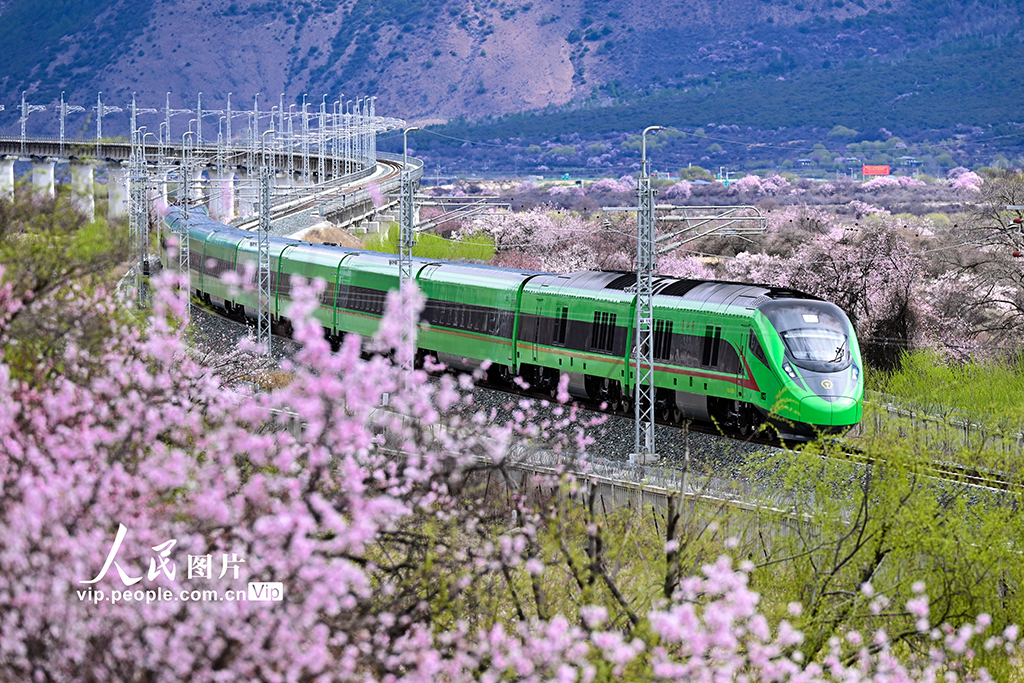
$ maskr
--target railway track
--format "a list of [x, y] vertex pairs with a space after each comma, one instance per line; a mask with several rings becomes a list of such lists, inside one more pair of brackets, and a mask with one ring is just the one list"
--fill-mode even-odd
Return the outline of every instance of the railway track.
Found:
[[[310, 194], [305, 194], [295, 199], [281, 202], [271, 208], [271, 223], [297, 215], [328, 204], [334, 201], [362, 193], [365, 194], [364, 200], [370, 200], [369, 187], [374, 184], [381, 185], [396, 181], [400, 178], [402, 163], [395, 161], [382, 159], [378, 160], [377, 169], [373, 174], [361, 179], [355, 184], [340, 183], [333, 187], [328, 183], [326, 188]], [[253, 217], [235, 225], [244, 230], [256, 230], [259, 223], [258, 217]]]

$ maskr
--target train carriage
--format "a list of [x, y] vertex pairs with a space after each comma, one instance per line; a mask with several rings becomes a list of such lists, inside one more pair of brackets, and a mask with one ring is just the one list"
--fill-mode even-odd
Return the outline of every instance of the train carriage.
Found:
[[484, 267], [471, 264], [418, 262], [414, 265], [417, 283], [427, 300], [420, 320], [426, 324], [419, 331], [418, 346], [448, 365], [463, 370], [474, 370], [485, 360], [492, 361], [497, 376], [510, 378], [516, 369], [514, 350], [515, 325], [520, 293], [523, 283], [538, 274], [511, 269]]
[[230, 310], [235, 297], [231, 290], [223, 279], [224, 274], [235, 270], [240, 242], [249, 239], [249, 235], [235, 229], [225, 229], [222, 225], [220, 229], [209, 233], [204, 241], [203, 262], [203, 276], [201, 280], [201, 289], [207, 302]]
[[[210, 235], [225, 226], [210, 220], [203, 214], [189, 218], [187, 235], [188, 255], [188, 267], [191, 287], [194, 294], [200, 295], [203, 291], [202, 282], [204, 267], [203, 257], [206, 241]], [[166, 236], [161, 242], [161, 253], [164, 258], [174, 260], [176, 265], [179, 257], [178, 245], [185, 222], [181, 213], [173, 211], [166, 220]]]
[[[279, 299], [281, 258], [282, 252], [294, 245], [301, 244], [298, 240], [287, 238], [274, 238], [269, 241], [268, 248], [270, 261], [269, 288], [271, 297], [270, 306], [270, 315], [273, 323], [278, 323], [287, 306], [287, 298], [283, 308]], [[234, 270], [241, 282], [253, 283], [258, 267], [258, 240], [255, 234], [250, 233], [247, 239], [242, 239], [238, 244], [236, 261]], [[253, 287], [244, 287], [236, 295], [233, 308], [237, 312], [253, 318], [257, 317], [259, 304], [257, 290]], [[244, 231], [238, 230], [239, 233], [245, 235]]]
[[383, 314], [388, 291], [397, 289], [399, 285], [399, 272], [397, 260], [394, 256], [375, 252], [357, 251], [346, 257], [343, 268], [339, 270], [336, 319], [338, 329], [348, 333], [353, 333], [369, 338], [376, 332]]
[[301, 277], [310, 282], [320, 278], [324, 283], [324, 287], [319, 296], [318, 305], [311, 313], [320, 323], [328, 337], [338, 340], [347, 330], [339, 319], [338, 312], [339, 301], [345, 300], [341, 297], [341, 284], [343, 263], [359, 251], [340, 247], [330, 247], [303, 242], [289, 245], [281, 252], [275, 300], [277, 316], [284, 316], [293, 294], [294, 278]]
[[[668, 377], [681, 375], [687, 379], [682, 390], [675, 390], [675, 406], [687, 418], [713, 420], [743, 433], [764, 422], [770, 422], [784, 435], [804, 437], [820, 432], [839, 433], [860, 421], [863, 396], [859, 348], [848, 319], [837, 306], [794, 290], [738, 283], [678, 280], [656, 286], [654, 346], [657, 361], [659, 345], [667, 346], [667, 363], [654, 367], [659, 399], [664, 400]], [[674, 308], [678, 313], [659, 318], [667, 308]], [[675, 327], [677, 319], [683, 328]]]
[[520, 326], [517, 338], [518, 371], [527, 381], [549, 391], [558, 385], [561, 373], [568, 374], [570, 394], [605, 401], [616, 407], [621, 397], [629, 395], [626, 368], [627, 349], [631, 346], [631, 322], [634, 316], [634, 296], [616, 285], [623, 274], [595, 271], [538, 275], [524, 285], [520, 305]]

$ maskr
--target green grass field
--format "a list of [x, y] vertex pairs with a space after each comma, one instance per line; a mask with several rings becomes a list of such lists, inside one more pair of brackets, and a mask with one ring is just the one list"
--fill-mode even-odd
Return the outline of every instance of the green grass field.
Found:
[[[452, 240], [426, 233], [416, 235], [416, 242], [413, 248], [413, 256], [430, 259], [453, 261], [489, 262], [495, 254], [495, 244], [493, 238], [481, 233], [468, 235], [461, 240]], [[399, 229], [397, 224], [391, 223], [386, 232], [366, 236], [364, 243], [365, 249], [394, 254], [398, 254], [398, 245]]]
[[997, 361], [978, 361], [962, 364], [950, 364], [927, 352], [916, 352], [905, 355], [900, 370], [887, 374], [875, 372], [868, 375], [868, 388], [888, 395], [906, 407], [954, 419], [966, 419], [976, 423], [1017, 430], [1024, 426], [1024, 401], [1020, 400], [1024, 392], [1024, 359]]

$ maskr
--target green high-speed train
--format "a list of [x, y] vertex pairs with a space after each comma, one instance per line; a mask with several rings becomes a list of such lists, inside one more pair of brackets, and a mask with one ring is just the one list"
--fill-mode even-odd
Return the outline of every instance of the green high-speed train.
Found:
[[[836, 305], [803, 293], [778, 287], [655, 276], [653, 337], [655, 411], [660, 420], [679, 423], [686, 419], [713, 422], [733, 433], [746, 434], [768, 423], [785, 437], [811, 438], [817, 435], [843, 433], [861, 420], [863, 407], [862, 359], [849, 317]], [[571, 395], [607, 405], [611, 410], [632, 414], [636, 369], [631, 357], [636, 310], [635, 273], [592, 271], [557, 274], [414, 258], [413, 274], [426, 299], [416, 340], [420, 356], [431, 355], [454, 369], [471, 371], [488, 361], [488, 380], [504, 381], [520, 376], [536, 390], [553, 391], [565, 374]], [[395, 255], [270, 237], [271, 319], [284, 326], [294, 277], [321, 278], [326, 284], [314, 314], [327, 337], [338, 342], [345, 334], [373, 335], [382, 315], [387, 291], [398, 288], [399, 268]], [[236, 316], [256, 317], [256, 292], [233, 292], [221, 279], [228, 272], [251, 276], [257, 260], [256, 236], [195, 212], [188, 219], [191, 289], [195, 296]], [[180, 231], [183, 215], [173, 207], [163, 219], [169, 231]]]

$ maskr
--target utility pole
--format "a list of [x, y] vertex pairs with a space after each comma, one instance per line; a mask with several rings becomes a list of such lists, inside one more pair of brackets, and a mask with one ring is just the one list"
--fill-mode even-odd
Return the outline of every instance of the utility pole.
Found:
[[187, 139], [195, 134], [190, 130], [182, 134], [181, 183], [180, 194], [182, 198], [182, 222], [178, 231], [180, 236], [179, 249], [179, 281], [183, 283], [186, 312], [186, 317], [191, 318], [190, 248], [189, 240], [190, 202], [193, 158]]
[[310, 181], [309, 137], [309, 124], [308, 105], [306, 101], [306, 96], [304, 93], [302, 105], [302, 143], [301, 147], [302, 163], [302, 171], [303, 183], [308, 185]]
[[336, 180], [340, 177], [340, 160], [338, 154], [339, 130], [339, 117], [340, 101], [335, 101], [333, 105], [332, 114], [331, 136], [332, 174], [332, 178]]
[[270, 263], [269, 242], [270, 220], [270, 196], [274, 175], [274, 171], [266, 149], [266, 135], [275, 133], [272, 129], [264, 132], [262, 139], [262, 156], [259, 173], [259, 188], [258, 211], [259, 220], [258, 237], [257, 288], [258, 292], [257, 335], [257, 343], [267, 356], [271, 351], [270, 279]]
[[327, 131], [326, 120], [326, 95], [325, 93], [320, 107], [318, 125], [318, 183], [324, 183], [326, 178], [325, 162], [326, 142], [325, 136]]
[[292, 187], [295, 179], [294, 158], [294, 137], [293, 114], [291, 110], [295, 105], [291, 104], [288, 111], [287, 128], [286, 138], [287, 140], [287, 178], [286, 187]]
[[28, 116], [34, 112], [45, 111], [45, 106], [39, 105], [31, 105], [26, 103], [25, 94], [23, 91], [21, 102], [21, 115], [20, 119], [21, 129], [21, 154], [25, 156], [26, 150], [26, 127]]
[[202, 128], [202, 119], [203, 113], [201, 103], [201, 90], [197, 96], [196, 121], [197, 126], [196, 137], [196, 144], [200, 149], [203, 145]]
[[654, 437], [654, 362], [652, 338], [653, 316], [653, 254], [655, 237], [654, 194], [650, 179], [646, 154], [646, 137], [648, 133], [662, 130], [663, 126], [648, 126], [642, 132], [642, 163], [637, 183], [638, 209], [637, 289], [635, 339], [635, 449], [630, 461], [644, 464], [657, 458]]
[[[404, 294], [412, 281], [412, 250], [414, 242], [414, 190], [412, 176], [408, 169], [408, 133], [420, 129], [417, 127], [408, 127], [403, 132], [403, 161], [401, 181], [399, 250], [399, 280], [400, 292]], [[397, 350], [404, 370], [411, 371], [413, 366], [412, 340], [415, 332], [416, 319], [405, 320], [401, 337], [401, 348]]]
[[149, 225], [148, 198], [149, 185], [146, 165], [143, 129], [132, 130], [129, 169], [129, 227], [131, 251], [131, 261], [135, 276], [136, 288], [136, 304], [139, 309], [145, 308], [147, 298], [144, 291], [144, 263], [148, 256]]
[[64, 92], [62, 90], [60, 102], [60, 156], [63, 158], [65, 154], [65, 124], [68, 113], [78, 113], [86, 111], [84, 107], [76, 105], [68, 105], [64, 100]]
[[350, 161], [352, 154], [351, 125], [349, 105], [353, 104], [351, 99], [344, 104], [344, 116], [343, 120], [344, 130], [344, 145], [343, 156], [345, 160], [345, 168], [344, 172], [346, 176], [353, 171]]

